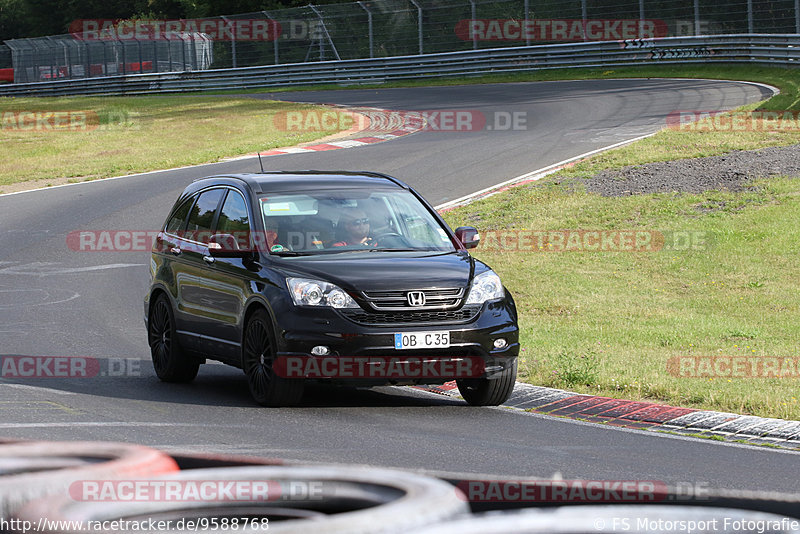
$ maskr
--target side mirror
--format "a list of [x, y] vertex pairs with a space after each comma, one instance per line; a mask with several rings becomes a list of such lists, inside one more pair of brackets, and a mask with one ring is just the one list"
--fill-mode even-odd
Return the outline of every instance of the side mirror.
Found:
[[455, 231], [455, 236], [463, 245], [467, 249], [472, 249], [478, 246], [480, 242], [480, 236], [478, 231], [476, 228], [469, 226], [464, 226], [462, 227], [458, 227]]
[[216, 257], [223, 257], [244, 258], [252, 252], [246, 248], [240, 248], [238, 241], [234, 235], [221, 233], [211, 235], [208, 243], [209, 255]]

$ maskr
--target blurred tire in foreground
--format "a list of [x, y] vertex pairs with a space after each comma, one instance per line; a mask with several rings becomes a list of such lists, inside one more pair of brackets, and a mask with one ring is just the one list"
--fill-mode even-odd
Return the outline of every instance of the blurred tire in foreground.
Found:
[[54, 494], [65, 495], [70, 485], [77, 480], [90, 479], [103, 479], [157, 475], [176, 471], [178, 467], [174, 460], [164, 453], [147, 447], [120, 443], [92, 442], [31, 442], [0, 444], [0, 517], [10, 518], [14, 512], [30, 501]]
[[[156, 478], [124, 481], [126, 497], [131, 495], [127, 490], [137, 483], [151, 489], [146, 500], [120, 500], [121, 481], [109, 481], [107, 491], [100, 489], [91, 481], [92, 499], [77, 494], [75, 485], [67, 495], [45, 499], [30, 504], [17, 514], [17, 518], [35, 523], [42, 517], [56, 521], [97, 522], [121, 520], [119, 532], [136, 531], [130, 522], [151, 519], [170, 522], [171, 527], [158, 532], [185, 532], [189, 521], [205, 532], [231, 532], [233, 521], [238, 520], [236, 532], [251, 532], [308, 533], [320, 534], [339, 533], [354, 534], [404, 532], [468, 513], [468, 505], [460, 491], [446, 482], [405, 472], [359, 466], [277, 466], [194, 469]], [[244, 500], [237, 498], [221, 500], [219, 490], [227, 483], [233, 483], [232, 489], [246, 487]], [[160, 491], [161, 499], [153, 498], [154, 487], [171, 488], [171, 498], [165, 498], [168, 490]], [[46, 532], [70, 534], [81, 530], [49, 530]], [[104, 493], [107, 500], [93, 500]], [[249, 521], [245, 529], [242, 524], [243, 517]], [[176, 528], [180, 521], [184, 528]]]

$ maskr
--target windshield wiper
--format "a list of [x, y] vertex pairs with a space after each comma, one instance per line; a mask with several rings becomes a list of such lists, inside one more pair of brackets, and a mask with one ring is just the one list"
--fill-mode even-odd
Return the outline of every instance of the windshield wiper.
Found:
[[394, 252], [427, 251], [426, 249], [406, 248], [374, 248], [368, 250], [371, 252]]
[[306, 256], [315, 255], [318, 253], [314, 252], [292, 251], [282, 251], [280, 252], [271, 252], [270, 255], [283, 256]]

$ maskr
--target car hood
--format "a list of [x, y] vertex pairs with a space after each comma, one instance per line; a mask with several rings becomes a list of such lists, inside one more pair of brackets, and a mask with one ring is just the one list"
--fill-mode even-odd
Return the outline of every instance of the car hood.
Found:
[[356, 291], [396, 290], [441, 287], [466, 287], [470, 282], [474, 272], [480, 273], [488, 268], [475, 260], [468, 254], [463, 252], [356, 252], [354, 253], [324, 254], [312, 256], [291, 257], [281, 258], [275, 267], [287, 276], [295, 276], [319, 279], [333, 283], [345, 289]]

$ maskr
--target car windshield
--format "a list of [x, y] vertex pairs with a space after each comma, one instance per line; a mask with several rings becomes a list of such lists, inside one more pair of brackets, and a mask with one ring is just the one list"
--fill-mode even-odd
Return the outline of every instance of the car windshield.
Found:
[[416, 197], [410, 191], [394, 189], [358, 190], [344, 190], [308, 192], [284, 192], [260, 196], [260, 205], [263, 218], [267, 244], [271, 253], [280, 255], [332, 253], [350, 251], [454, 251], [455, 247], [446, 230]]

